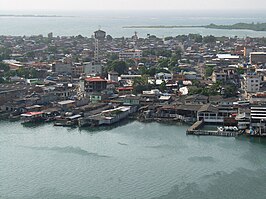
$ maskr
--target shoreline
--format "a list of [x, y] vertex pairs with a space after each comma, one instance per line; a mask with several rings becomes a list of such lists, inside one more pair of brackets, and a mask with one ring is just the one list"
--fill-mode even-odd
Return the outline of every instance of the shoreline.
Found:
[[204, 25], [144, 25], [126, 26], [121, 27], [124, 29], [166, 29], [191, 28], [202, 28], [207, 29], [226, 30], [246, 30], [266, 32], [266, 23], [256, 23], [258, 24], [252, 23], [237, 23], [230, 25], [219, 25], [211, 23], [212, 24]]

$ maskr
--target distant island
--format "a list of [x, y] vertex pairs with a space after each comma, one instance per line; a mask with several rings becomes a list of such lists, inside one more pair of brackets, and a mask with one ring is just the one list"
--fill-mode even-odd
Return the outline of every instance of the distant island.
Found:
[[208, 25], [195, 26], [191, 25], [188, 26], [184, 25], [163, 26], [165, 25], [153, 26], [126, 26], [122, 28], [157, 28], [155, 29], [162, 28], [198, 28], [202, 28], [219, 29], [241, 29], [257, 31], [266, 31], [266, 23], [238, 23], [231, 25], [217, 25], [212, 23]]

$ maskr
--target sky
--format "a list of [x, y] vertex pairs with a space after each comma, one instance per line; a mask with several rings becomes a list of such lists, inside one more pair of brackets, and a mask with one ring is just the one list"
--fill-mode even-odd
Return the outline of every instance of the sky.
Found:
[[0, 11], [11, 10], [259, 10], [266, 9], [266, 0], [205, 0], [130, 0], [67, 0], [0, 0]]

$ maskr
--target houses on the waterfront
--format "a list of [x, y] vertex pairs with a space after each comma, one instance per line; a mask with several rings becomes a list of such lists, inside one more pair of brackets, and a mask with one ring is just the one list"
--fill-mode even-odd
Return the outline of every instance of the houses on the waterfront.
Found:
[[130, 116], [143, 121], [170, 121], [193, 122], [200, 121], [204, 123], [217, 124], [221, 126], [234, 126], [239, 129], [254, 135], [264, 135], [265, 131], [264, 107], [266, 103], [265, 93], [266, 81], [264, 43], [258, 38], [236, 38], [187, 35], [165, 38], [159, 38], [153, 35], [149, 35], [145, 38], [139, 38], [136, 33], [130, 38], [113, 38], [101, 30], [94, 32], [94, 37], [88, 38], [80, 35], [75, 37], [54, 37], [52, 33], [46, 37], [41, 35], [28, 37], [13, 36], [0, 36], [0, 82], [0, 104], [2, 117], [13, 119], [24, 118], [24, 121], [53, 121], [57, 125], [94, 125], [108, 125], [119, 121]]

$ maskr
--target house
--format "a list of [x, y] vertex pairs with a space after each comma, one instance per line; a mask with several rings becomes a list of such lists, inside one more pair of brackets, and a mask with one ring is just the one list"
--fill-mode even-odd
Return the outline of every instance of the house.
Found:
[[197, 80], [202, 79], [201, 75], [199, 73], [192, 71], [188, 72], [184, 72], [183, 74], [185, 79], [188, 80]]
[[119, 58], [120, 60], [133, 59], [140, 59], [142, 56], [142, 50], [128, 49], [130, 50], [124, 50], [120, 52], [119, 53]]
[[211, 123], [223, 123], [224, 121], [224, 117], [220, 116], [219, 115], [219, 109], [216, 107], [210, 104], [204, 104], [206, 105], [202, 105], [202, 106], [198, 111], [197, 116], [197, 120], [199, 121], [203, 120], [204, 122]]
[[208, 97], [203, 95], [197, 94], [195, 95], [191, 95], [186, 97], [185, 100], [185, 104], [207, 104], [208, 102]]
[[165, 73], [161, 72], [156, 74], [155, 75], [155, 80], [164, 80], [164, 81], [168, 80], [172, 80], [173, 78], [173, 74], [169, 73]]
[[100, 92], [96, 92], [94, 93], [89, 93], [89, 98], [91, 103], [97, 103], [102, 101], [106, 99], [107, 99], [108, 96], [105, 94]]
[[128, 95], [124, 95], [126, 96], [120, 96], [120, 99], [122, 99], [123, 105], [132, 106], [138, 106], [140, 103], [140, 97], [136, 96]]
[[66, 100], [58, 102], [58, 106], [62, 109], [60, 110], [66, 111], [70, 110], [75, 107], [75, 101], [73, 100]]

